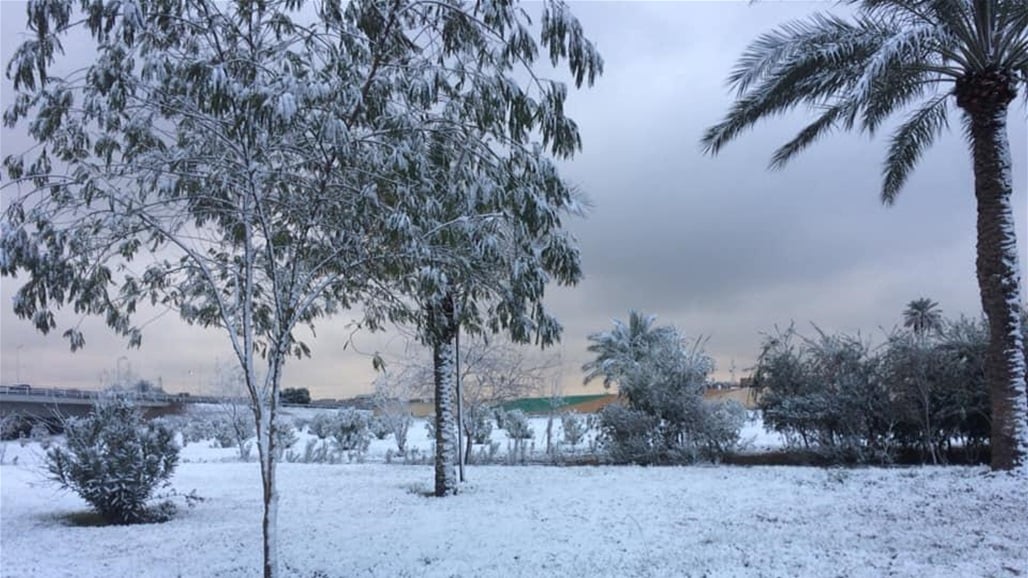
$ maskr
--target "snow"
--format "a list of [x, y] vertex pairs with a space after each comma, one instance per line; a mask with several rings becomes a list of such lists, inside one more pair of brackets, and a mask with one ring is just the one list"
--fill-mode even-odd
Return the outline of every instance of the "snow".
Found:
[[[654, 468], [622, 467], [469, 466], [467, 482], [456, 497], [432, 498], [432, 467], [377, 463], [335, 465], [282, 463], [276, 467], [280, 495], [278, 552], [283, 576], [438, 576], [499, 577], [534, 576], [930, 576], [934, 577], [1015, 576], [1028, 574], [1028, 516], [1024, 478], [1010, 473], [991, 474], [984, 468], [945, 467], [840, 469], [706, 466]], [[75, 494], [59, 492], [43, 481], [38, 443], [8, 443], [6, 465], [0, 466], [0, 575], [7, 577], [154, 577], [191, 576], [250, 577], [261, 571], [261, 481], [258, 463], [231, 461], [234, 451], [196, 443], [187, 446], [172, 485], [181, 493], [195, 491], [207, 500], [180, 512], [168, 523], [125, 527], [75, 527], [70, 519], [88, 508]], [[419, 423], [410, 429], [413, 446], [430, 443]], [[545, 445], [536, 427], [536, 446]], [[381, 449], [392, 440], [375, 440]]]

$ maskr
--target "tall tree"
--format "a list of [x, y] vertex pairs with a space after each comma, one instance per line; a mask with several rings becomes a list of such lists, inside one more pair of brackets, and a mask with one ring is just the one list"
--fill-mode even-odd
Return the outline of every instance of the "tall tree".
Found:
[[884, 167], [882, 202], [892, 204], [921, 155], [947, 127], [952, 106], [960, 110], [973, 162], [977, 211], [977, 273], [982, 305], [989, 322], [990, 338], [987, 371], [993, 413], [991, 447], [993, 469], [1028, 467], [1028, 396], [1026, 392], [1024, 344], [1019, 325], [1022, 294], [1012, 205], [1011, 159], [1006, 126], [1009, 105], [1028, 82], [1028, 4], [1021, 0], [848, 0], [856, 9], [849, 19], [821, 12], [758, 37], [746, 50], [729, 77], [738, 97], [725, 119], [706, 131], [702, 145], [713, 154], [759, 120], [805, 105], [815, 111], [818, 117], [772, 155], [771, 167], [780, 168], [802, 150], [831, 131], [857, 129], [873, 134], [893, 112], [913, 109], [893, 133]]
[[[581, 211], [574, 188], [560, 177], [553, 158], [568, 158], [582, 147], [577, 125], [565, 112], [567, 88], [563, 82], [542, 78], [534, 69], [540, 46], [548, 50], [551, 64], [566, 62], [576, 87], [591, 83], [602, 70], [602, 60], [562, 0], [544, 1], [537, 41], [527, 11], [515, 2], [411, 3], [412, 9], [425, 19], [441, 23], [434, 34], [425, 35], [420, 26], [398, 24], [395, 30], [417, 48], [403, 62], [408, 68], [413, 58], [429, 70], [436, 106], [424, 109], [418, 123], [431, 129], [416, 145], [421, 162], [412, 176], [428, 201], [411, 210], [403, 225], [419, 242], [404, 266], [397, 266], [395, 288], [409, 299], [381, 308], [381, 317], [415, 324], [422, 341], [433, 350], [436, 412], [435, 494], [441, 496], [456, 493], [454, 397], [455, 339], [460, 329], [473, 334], [503, 332], [516, 343], [535, 341], [545, 347], [559, 338], [561, 326], [542, 304], [547, 283], [574, 284], [581, 276], [578, 249], [563, 224], [566, 218]], [[383, 53], [383, 62], [395, 57]]]
[[937, 303], [929, 298], [919, 298], [909, 302], [903, 313], [905, 327], [909, 328], [917, 336], [922, 338], [929, 334], [941, 330], [943, 325], [943, 317]]
[[[68, 304], [79, 313], [103, 316], [111, 329], [139, 346], [143, 334], [135, 313], [145, 303], [173, 309], [189, 324], [221, 328], [231, 344], [256, 424], [263, 499], [263, 575], [277, 574], [276, 546], [275, 417], [283, 365], [289, 355], [305, 355], [308, 347], [294, 338], [294, 329], [345, 306], [358, 296], [390, 251], [384, 223], [394, 212], [374, 196], [368, 173], [395, 173], [385, 151], [395, 148], [361, 112], [376, 106], [401, 116], [406, 108], [360, 89], [376, 75], [367, 54], [367, 34], [329, 2], [303, 14], [304, 2], [291, 0], [147, 2], [47, 0], [28, 4], [29, 37], [17, 50], [6, 70], [18, 94], [3, 118], [7, 127], [25, 121], [37, 147], [4, 159], [10, 201], [2, 220], [0, 274], [22, 278], [14, 311], [45, 333], [58, 327], [52, 310]], [[84, 68], [66, 67], [62, 42], [83, 27], [89, 45], [75, 45], [75, 52], [96, 52]], [[86, 343], [74, 325], [65, 332], [74, 351]]]

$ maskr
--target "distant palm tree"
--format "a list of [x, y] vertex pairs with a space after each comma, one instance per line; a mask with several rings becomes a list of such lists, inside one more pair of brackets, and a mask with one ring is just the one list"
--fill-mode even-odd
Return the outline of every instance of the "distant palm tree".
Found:
[[849, 0], [857, 9], [849, 20], [822, 13], [783, 26], [756, 39], [743, 54], [729, 78], [738, 96], [725, 120], [707, 130], [702, 140], [706, 151], [715, 155], [724, 145], [757, 122], [804, 104], [817, 112], [818, 118], [773, 154], [771, 167], [778, 168], [820, 137], [837, 129], [857, 129], [873, 134], [893, 112], [915, 107], [893, 133], [884, 167], [883, 202], [891, 205], [923, 153], [947, 127], [952, 103], [962, 111], [963, 126], [973, 159], [977, 205], [977, 274], [982, 302], [991, 330], [986, 374], [992, 403], [992, 468], [1028, 467], [1028, 399], [1025, 380], [1024, 343], [1019, 329], [1021, 290], [1012, 206], [1011, 158], [1006, 128], [1008, 106], [1028, 82], [1028, 3], [1024, 0]]
[[938, 332], [942, 327], [942, 317], [941, 312], [938, 308], [938, 303], [928, 298], [919, 298], [909, 302], [903, 314], [904, 318], [904, 326], [911, 329], [916, 336], [923, 337], [931, 332]]
[[650, 351], [665, 340], [665, 336], [671, 328], [653, 326], [657, 317], [630, 310], [628, 324], [615, 319], [613, 330], [591, 334], [587, 339], [593, 343], [587, 348], [589, 352], [596, 355], [595, 359], [586, 363], [581, 368], [586, 374], [583, 382], [587, 383], [599, 377], [603, 377], [604, 386], [608, 388], [613, 384], [621, 385], [621, 381], [635, 373], [641, 363], [648, 359]]

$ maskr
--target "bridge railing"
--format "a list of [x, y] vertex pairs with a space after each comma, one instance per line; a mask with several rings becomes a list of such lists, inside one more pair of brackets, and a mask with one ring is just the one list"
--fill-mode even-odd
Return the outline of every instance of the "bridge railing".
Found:
[[[17, 396], [22, 399], [26, 397], [41, 401], [80, 400], [90, 400], [99, 398], [104, 392], [92, 390], [81, 390], [73, 388], [35, 388], [23, 386], [0, 386], [0, 401], [6, 396]], [[165, 404], [186, 401], [190, 398], [170, 394], [153, 392], [123, 392], [128, 394], [137, 401], [159, 404]]]

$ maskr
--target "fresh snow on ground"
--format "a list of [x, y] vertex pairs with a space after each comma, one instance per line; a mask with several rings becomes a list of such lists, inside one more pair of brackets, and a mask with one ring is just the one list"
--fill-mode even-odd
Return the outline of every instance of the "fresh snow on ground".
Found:
[[[441, 499], [425, 497], [433, 479], [430, 467], [378, 463], [336, 465], [284, 463], [279, 466], [281, 559], [285, 576], [308, 578], [351, 577], [544, 577], [549, 576], [670, 577], [683, 576], [1012, 577], [1028, 575], [1028, 500], [1025, 479], [980, 468], [953, 467], [828, 469], [788, 467], [607, 467], [471, 466], [460, 495]], [[88, 508], [77, 496], [44, 483], [37, 443], [9, 443], [5, 466], [0, 466], [0, 574], [4, 577], [252, 577], [260, 574], [260, 482], [258, 464], [230, 461], [234, 450], [213, 450], [205, 444], [190, 444], [172, 481], [176, 491], [195, 491], [207, 501], [181, 511], [168, 523], [123, 527], [81, 527], [72, 522]], [[423, 430], [412, 429], [412, 441], [423, 436]]]

